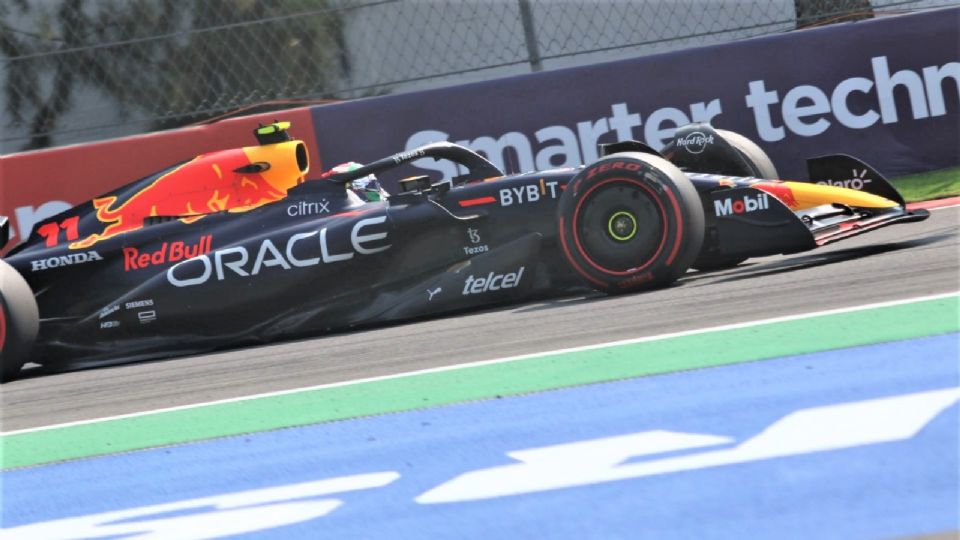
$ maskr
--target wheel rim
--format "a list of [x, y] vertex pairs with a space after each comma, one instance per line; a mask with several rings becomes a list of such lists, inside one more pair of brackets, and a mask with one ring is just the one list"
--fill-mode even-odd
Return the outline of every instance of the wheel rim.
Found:
[[612, 213], [608, 221], [608, 232], [613, 239], [622, 242], [630, 241], [637, 233], [638, 227], [636, 216], [627, 211], [620, 210], [616, 212]]
[[628, 182], [614, 182], [590, 194], [581, 203], [575, 225], [576, 233], [585, 256], [608, 271], [625, 272], [642, 266], [656, 256], [662, 246], [665, 223], [659, 205], [646, 190], [636, 183]]

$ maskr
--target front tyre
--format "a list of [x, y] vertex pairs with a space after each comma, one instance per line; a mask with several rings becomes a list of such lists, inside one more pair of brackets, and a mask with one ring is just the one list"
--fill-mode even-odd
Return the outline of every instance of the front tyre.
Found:
[[779, 175], [771, 159], [758, 145], [748, 138], [738, 133], [732, 131], [717, 129], [716, 132], [741, 155], [746, 162], [750, 169], [750, 175], [755, 177], [765, 179], [779, 179]]
[[561, 251], [575, 272], [591, 287], [610, 294], [622, 293], [664, 286], [675, 280], [686, 271], [700, 250], [704, 233], [704, 214], [698, 194], [686, 175], [670, 162], [653, 155], [628, 152], [610, 155], [587, 167], [571, 180], [559, 201], [557, 219]]
[[32, 290], [20, 274], [6, 262], [0, 260], [0, 382], [5, 382], [14, 378], [26, 362], [39, 328], [39, 319], [38, 308]]

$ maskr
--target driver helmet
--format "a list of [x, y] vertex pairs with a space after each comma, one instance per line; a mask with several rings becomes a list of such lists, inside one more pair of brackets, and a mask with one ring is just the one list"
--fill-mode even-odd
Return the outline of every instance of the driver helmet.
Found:
[[[354, 180], [347, 185], [348, 190], [357, 195], [364, 202], [374, 202], [384, 200], [388, 195], [386, 191], [382, 189], [378, 180], [374, 174], [370, 174], [361, 178]], [[336, 166], [331, 169], [328, 174], [335, 174], [349, 172], [362, 168], [362, 164], [354, 162], [348, 162]]]

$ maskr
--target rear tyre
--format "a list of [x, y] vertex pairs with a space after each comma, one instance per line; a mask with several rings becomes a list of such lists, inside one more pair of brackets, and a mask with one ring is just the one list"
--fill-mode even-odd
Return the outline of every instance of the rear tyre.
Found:
[[27, 283], [15, 269], [0, 259], [0, 382], [5, 382], [15, 378], [27, 360], [39, 328], [39, 317], [38, 308], [32, 291]]
[[570, 181], [558, 204], [557, 219], [561, 251], [569, 264], [584, 282], [595, 289], [612, 294], [622, 293], [664, 286], [675, 280], [686, 271], [701, 248], [704, 232], [704, 219], [702, 206], [698, 194], [686, 175], [668, 161], [653, 155], [628, 152], [608, 156], [587, 167]]

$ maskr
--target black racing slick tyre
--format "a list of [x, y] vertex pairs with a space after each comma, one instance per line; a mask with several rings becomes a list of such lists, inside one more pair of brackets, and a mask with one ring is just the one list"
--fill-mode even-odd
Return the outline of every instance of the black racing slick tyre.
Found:
[[661, 150], [661, 154], [684, 171], [700, 173], [742, 177], [752, 177], [768, 179], [777, 179], [778, 175], [774, 164], [763, 150], [747, 137], [735, 132], [714, 128], [706, 123], [695, 123], [678, 128], [673, 137]]
[[0, 382], [5, 382], [14, 378], [25, 363], [31, 350], [39, 328], [39, 317], [38, 308], [32, 291], [27, 283], [15, 269], [0, 259]]
[[751, 175], [757, 178], [770, 179], [778, 179], [779, 175], [772, 161], [766, 153], [755, 143], [748, 138], [738, 133], [732, 131], [717, 129], [716, 133], [720, 135], [724, 140], [740, 153], [752, 170]]
[[572, 268], [586, 284], [597, 290], [612, 294], [623, 293], [664, 286], [674, 281], [686, 271], [700, 250], [704, 234], [704, 214], [698, 194], [687, 176], [671, 163], [657, 156], [642, 153], [626, 152], [608, 156], [588, 166], [571, 180], [560, 199], [557, 212], [558, 235], [561, 251]]

